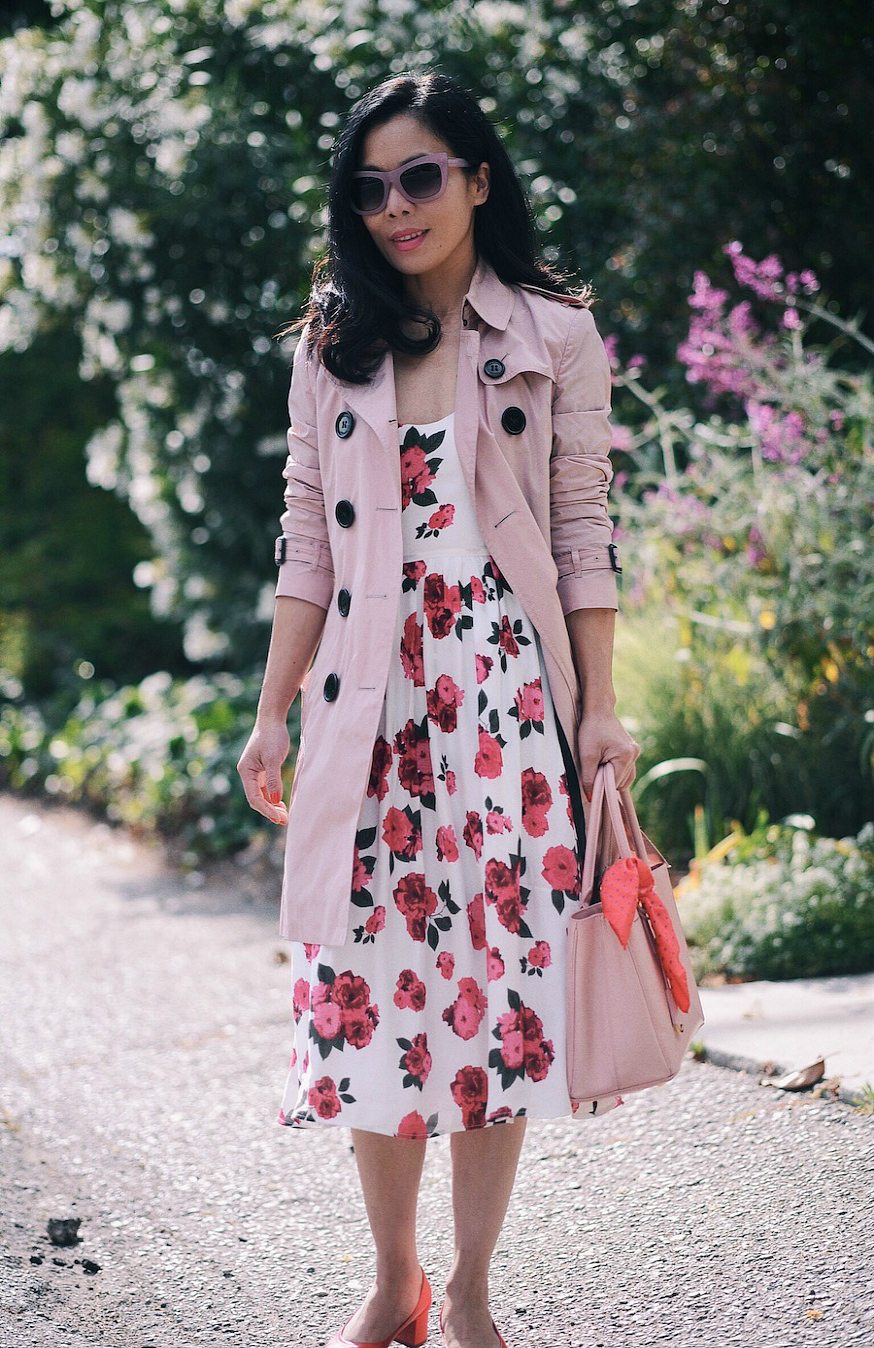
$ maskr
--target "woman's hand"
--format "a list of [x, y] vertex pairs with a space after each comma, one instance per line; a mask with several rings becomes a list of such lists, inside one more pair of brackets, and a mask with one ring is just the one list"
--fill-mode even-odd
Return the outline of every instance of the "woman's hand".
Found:
[[285, 719], [257, 720], [248, 742], [237, 764], [237, 768], [248, 802], [252, 808], [276, 824], [286, 825], [288, 821], [287, 807], [282, 799], [281, 767], [289, 752], [290, 742]]
[[578, 743], [583, 787], [587, 800], [591, 801], [595, 775], [600, 763], [612, 761], [618, 791], [631, 785], [636, 775], [636, 760], [640, 753], [640, 747], [630, 736], [612, 710], [592, 710], [583, 714], [578, 731]]

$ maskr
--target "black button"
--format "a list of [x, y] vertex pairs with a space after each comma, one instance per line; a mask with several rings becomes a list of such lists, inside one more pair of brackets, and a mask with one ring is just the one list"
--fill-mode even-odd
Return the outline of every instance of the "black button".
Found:
[[334, 672], [332, 672], [326, 677], [323, 691], [325, 700], [330, 701], [335, 700], [338, 694], [340, 681], [338, 675]]
[[485, 363], [483, 367], [484, 373], [490, 378], [496, 379], [503, 375], [506, 367], [503, 361], [497, 358], [490, 358]]
[[345, 410], [338, 415], [335, 424], [335, 429], [338, 436], [344, 439], [350, 436], [354, 427], [355, 421], [354, 415], [349, 410]]
[[510, 406], [505, 409], [502, 414], [501, 421], [503, 427], [508, 433], [516, 435], [521, 433], [524, 429], [526, 424], [526, 417], [524, 412], [521, 408], [514, 406]]
[[335, 516], [338, 522], [342, 527], [347, 528], [351, 526], [355, 517], [355, 510], [350, 500], [342, 499], [335, 505]]
[[345, 588], [341, 588], [338, 593], [337, 598], [337, 606], [342, 616], [347, 616], [349, 611], [351, 600], [351, 594], [349, 590]]

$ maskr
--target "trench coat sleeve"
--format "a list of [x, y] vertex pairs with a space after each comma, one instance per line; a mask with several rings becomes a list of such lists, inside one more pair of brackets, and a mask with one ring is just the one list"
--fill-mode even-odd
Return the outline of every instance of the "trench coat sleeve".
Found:
[[612, 439], [610, 421], [612, 385], [608, 354], [589, 308], [569, 307], [571, 320], [553, 397], [553, 437], [550, 461], [550, 521], [552, 554], [558, 570], [557, 590], [564, 615], [579, 608], [619, 608], [616, 575], [607, 549], [612, 540], [613, 524], [608, 512], [608, 490], [614, 474], [609, 456]]
[[277, 540], [278, 557], [284, 553], [284, 560], [279, 563], [275, 596], [296, 596], [317, 604], [327, 610], [330, 606], [334, 588], [334, 568], [327, 528], [320, 472], [315, 400], [312, 377], [312, 359], [306, 353], [307, 326], [302, 331], [294, 353], [288, 400], [290, 424], [287, 434], [288, 454], [283, 473], [286, 483], [284, 494], [285, 510], [281, 517], [282, 538]]

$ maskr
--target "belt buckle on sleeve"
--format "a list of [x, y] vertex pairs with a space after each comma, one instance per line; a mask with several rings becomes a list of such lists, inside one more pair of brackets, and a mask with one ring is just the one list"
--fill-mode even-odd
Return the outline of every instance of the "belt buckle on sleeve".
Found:
[[622, 573], [622, 567], [619, 563], [618, 549], [616, 545], [612, 543], [608, 545], [608, 550], [610, 557], [611, 568], [618, 573]]

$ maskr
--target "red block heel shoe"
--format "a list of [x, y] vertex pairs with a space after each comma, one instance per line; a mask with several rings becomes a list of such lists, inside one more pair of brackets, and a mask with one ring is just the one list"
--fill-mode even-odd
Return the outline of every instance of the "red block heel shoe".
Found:
[[[497, 1327], [493, 1319], [491, 1321], [491, 1325], [498, 1337], [498, 1343], [497, 1348], [509, 1348]], [[443, 1335], [443, 1308], [441, 1305], [439, 1313], [439, 1324], [441, 1335]]]
[[392, 1343], [396, 1341], [410, 1348], [419, 1348], [426, 1343], [428, 1335], [428, 1315], [432, 1300], [432, 1290], [423, 1269], [422, 1280], [418, 1301], [412, 1312], [389, 1337], [375, 1342], [371, 1341], [366, 1342], [347, 1338], [344, 1333], [346, 1325], [335, 1333], [325, 1348], [389, 1348]]

